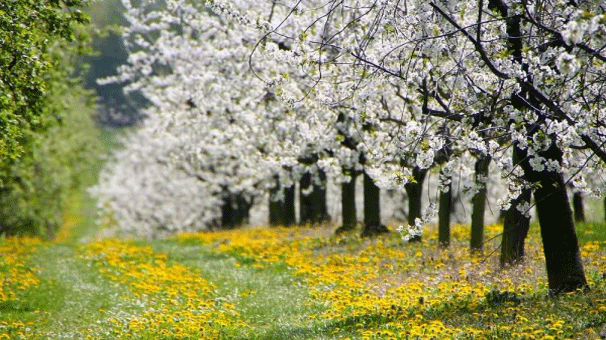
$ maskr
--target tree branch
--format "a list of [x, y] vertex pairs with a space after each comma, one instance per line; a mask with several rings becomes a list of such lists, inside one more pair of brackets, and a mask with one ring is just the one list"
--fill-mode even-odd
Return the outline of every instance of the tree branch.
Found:
[[428, 4], [432, 7], [440, 14], [458, 30], [462, 33], [475, 45], [476, 51], [480, 54], [481, 58], [486, 64], [491, 71], [498, 77], [504, 79], [510, 79], [509, 75], [506, 74], [497, 69], [489, 58], [482, 46], [480, 42], [475, 39], [470, 33], [465, 30], [455, 21], [447, 14], [443, 11], [436, 5], [433, 3]]

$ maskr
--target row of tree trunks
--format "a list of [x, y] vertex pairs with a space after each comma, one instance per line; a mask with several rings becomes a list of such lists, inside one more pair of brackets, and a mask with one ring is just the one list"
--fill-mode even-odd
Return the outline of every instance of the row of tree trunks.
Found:
[[[514, 163], [522, 165], [526, 180], [541, 183], [534, 193], [547, 265], [550, 290], [554, 293], [570, 291], [587, 286], [582, 265], [574, 226], [573, 215], [562, 174], [554, 172], [535, 172], [528, 162], [525, 151], [515, 148]], [[512, 202], [504, 217], [500, 261], [502, 266], [510, 266], [522, 261], [524, 254], [524, 242], [529, 230], [529, 219], [526, 213], [517, 208], [524, 203], [530, 202], [531, 190], [526, 189]], [[477, 183], [483, 187], [473, 196], [472, 225], [470, 247], [472, 251], [481, 251], [483, 247], [484, 219], [487, 187], [479, 180], [487, 177], [490, 158], [482, 157], [477, 160], [475, 167]], [[326, 188], [312, 182], [311, 175], [307, 174], [301, 179], [301, 221], [310, 224], [324, 221], [328, 216], [326, 208]], [[363, 237], [378, 235], [389, 231], [381, 224], [380, 213], [380, 191], [369, 175], [364, 172], [364, 226], [362, 232]], [[284, 189], [284, 201], [270, 201], [270, 224], [275, 225], [295, 225], [294, 196], [295, 192], [294, 186]], [[428, 169], [413, 168], [414, 181], [406, 185], [409, 202], [408, 223], [414, 225], [415, 219], [421, 217], [422, 186]], [[357, 223], [355, 199], [355, 174], [350, 181], [342, 184], [342, 201], [343, 225], [338, 231], [354, 230]], [[439, 245], [448, 246], [450, 239], [450, 216], [452, 203], [451, 190], [442, 190], [439, 196]], [[244, 221], [251, 204], [236, 196], [227, 196], [223, 215], [232, 217], [221, 220], [224, 227], [232, 227]], [[551, 159], [561, 161], [561, 152], [553, 145], [548, 151], [542, 152]], [[574, 196], [575, 210], [582, 213], [582, 198], [580, 194]], [[275, 187], [274, 192], [281, 188]]]

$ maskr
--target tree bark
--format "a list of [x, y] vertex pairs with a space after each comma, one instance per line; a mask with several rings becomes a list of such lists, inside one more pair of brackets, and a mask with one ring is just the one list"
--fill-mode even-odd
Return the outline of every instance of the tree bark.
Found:
[[283, 201], [279, 200], [275, 200], [275, 198], [278, 194], [280, 189], [279, 181], [280, 180], [276, 179], [274, 187], [270, 189], [269, 212], [269, 222], [270, 226], [281, 226], [283, 221], [282, 217], [284, 214], [284, 206]]
[[355, 170], [349, 170], [350, 176], [351, 178], [349, 182], [343, 183], [341, 185], [342, 221], [343, 220], [342, 226], [338, 228], [335, 232], [337, 234], [355, 229], [357, 222], [357, 215], [355, 198], [356, 190], [355, 191], [356, 183], [356, 177]]
[[447, 191], [440, 191], [439, 200], [438, 220], [439, 218], [438, 227], [438, 238], [440, 247], [448, 247], [450, 243], [450, 223], [452, 207], [452, 183], [449, 183], [448, 186]]
[[517, 209], [518, 205], [522, 203], [529, 203], [531, 196], [531, 189], [525, 189], [517, 198], [512, 201], [509, 209], [505, 211], [503, 223], [503, 231], [501, 245], [500, 263], [501, 267], [505, 267], [517, 264], [523, 261], [524, 255], [524, 244], [529, 230], [530, 218]]
[[475, 163], [475, 177], [476, 185], [480, 187], [479, 191], [473, 196], [472, 201], [471, 229], [470, 248], [472, 252], [483, 250], [484, 236], [484, 218], [486, 203], [487, 190], [486, 183], [486, 179], [488, 176], [488, 172], [491, 159], [489, 156], [480, 156]]
[[312, 193], [313, 189], [311, 181], [311, 174], [308, 172], [301, 177], [300, 182], [300, 225], [309, 225], [313, 223], [312, 218], [312, 214], [313, 198]]
[[[534, 192], [535, 201], [540, 225], [547, 270], [550, 294], [555, 295], [564, 292], [570, 292], [580, 289], [589, 289], [585, 276], [573, 218], [573, 214], [568, 197], [563, 176], [560, 172], [550, 172], [546, 170], [538, 172], [533, 169], [529, 162], [528, 157], [523, 157], [521, 164], [527, 179], [532, 182], [537, 182], [541, 185]], [[539, 152], [540, 156], [550, 160], [554, 160], [561, 164], [562, 160], [562, 151], [553, 143], [548, 150]]]
[[222, 228], [227, 229], [233, 229], [247, 223], [249, 216], [249, 211], [252, 204], [246, 200], [244, 196], [237, 194], [228, 193], [223, 199], [223, 204], [221, 208], [222, 215], [221, 220], [221, 224]]
[[296, 224], [295, 201], [295, 188], [294, 184], [290, 186], [285, 188], [284, 189], [284, 197], [282, 219], [282, 225], [287, 227], [292, 226]]
[[380, 216], [380, 191], [371, 178], [364, 172], [364, 226], [361, 235], [363, 237], [369, 237], [389, 232], [385, 226], [381, 225]]
[[305, 173], [300, 180], [300, 216], [302, 225], [309, 225], [322, 223], [328, 221], [329, 218], [326, 201], [326, 175], [322, 170], [318, 170], [320, 183], [315, 183], [312, 179], [311, 173]]
[[573, 196], [574, 218], [575, 222], [585, 222], [585, 217], [584, 206], [583, 197], [582, 193], [577, 191], [578, 192], [574, 192]]
[[329, 221], [330, 217], [328, 213], [326, 194], [327, 196], [326, 183], [326, 175], [323, 170], [319, 169], [318, 174], [320, 182], [318, 183], [313, 183], [313, 190], [311, 194], [312, 199], [311, 200], [312, 205], [311, 207], [312, 215], [311, 217], [312, 223], [317, 224], [325, 223]]
[[[415, 222], [416, 218], [421, 218], [422, 200], [422, 188], [428, 169], [421, 169], [418, 167], [414, 167], [412, 172], [414, 181], [409, 182], [405, 184], [405, 188], [408, 198], [408, 218], [407, 218], [409, 226], [415, 226]], [[409, 240], [412, 242], [421, 240], [420, 235]]]

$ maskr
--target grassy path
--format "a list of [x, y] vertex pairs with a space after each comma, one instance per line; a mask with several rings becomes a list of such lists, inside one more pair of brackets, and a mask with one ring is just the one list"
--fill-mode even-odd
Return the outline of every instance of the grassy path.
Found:
[[[604, 225], [583, 225], [579, 232], [591, 291], [547, 300], [542, 254], [536, 233], [528, 240], [526, 264], [502, 272], [490, 258], [469, 255], [467, 248], [468, 226], [453, 227], [453, 246], [447, 250], [437, 250], [435, 236], [430, 232], [422, 244], [402, 244], [396, 234], [376, 240], [361, 240], [353, 235], [329, 238], [316, 236], [313, 229], [244, 230], [209, 234], [185, 235], [165, 240], [131, 242], [115, 240], [80, 242], [89, 233], [82, 229], [85, 222], [68, 216], [66, 229], [57, 244], [33, 239], [0, 239], [0, 339], [384, 339], [428, 339], [449, 338], [472, 339], [591, 339], [599, 337], [606, 327], [606, 247]], [[487, 237], [498, 234], [500, 226], [487, 228]]]
[[217, 294], [223, 299], [239, 306], [238, 310], [242, 319], [246, 321], [254, 331], [241, 336], [247, 339], [303, 339], [321, 337], [325, 330], [324, 323], [307, 319], [308, 315], [318, 313], [324, 309], [321, 305], [314, 303], [307, 288], [302, 283], [300, 279], [293, 277], [287, 267], [283, 265], [274, 265], [264, 268], [257, 268], [247, 265], [242, 266], [236, 258], [227, 254], [220, 254], [212, 253], [208, 246], [194, 245], [184, 245], [174, 242], [155, 242], [152, 246], [156, 252], [166, 254], [169, 259], [191, 268], [199, 269], [202, 276], [217, 283]]
[[41, 284], [36, 291], [30, 298], [38, 304], [37, 309], [42, 312], [43, 320], [32, 318], [31, 321], [38, 323], [34, 333], [35, 337], [62, 338], [75, 339], [84, 337], [88, 335], [103, 335], [105, 330], [100, 321], [104, 319], [108, 311], [134, 307], [125, 304], [122, 298], [126, 293], [126, 288], [103, 278], [92, 268], [76, 256], [74, 245], [49, 244], [42, 247], [30, 261], [38, 266]]

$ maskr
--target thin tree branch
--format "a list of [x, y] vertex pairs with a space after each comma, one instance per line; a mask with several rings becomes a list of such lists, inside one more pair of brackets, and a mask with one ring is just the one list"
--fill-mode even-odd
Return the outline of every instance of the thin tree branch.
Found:
[[465, 30], [455, 21], [446, 13], [436, 5], [433, 3], [428, 4], [432, 7], [440, 14], [458, 30], [462, 33], [475, 45], [476, 51], [480, 54], [481, 58], [486, 64], [491, 71], [498, 77], [504, 79], [510, 79], [510, 76], [504, 73], [497, 69], [489, 58], [482, 46], [480, 42], [475, 39], [470, 33]]

